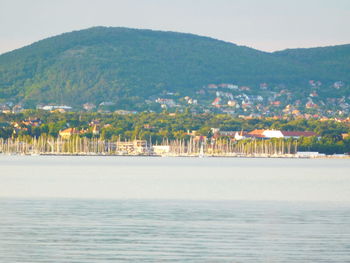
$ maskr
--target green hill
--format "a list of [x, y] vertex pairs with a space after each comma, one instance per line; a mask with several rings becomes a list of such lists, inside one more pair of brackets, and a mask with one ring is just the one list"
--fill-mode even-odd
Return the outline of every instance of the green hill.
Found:
[[339, 80], [348, 81], [350, 80], [350, 44], [346, 45], [323, 47], [313, 48], [289, 49], [282, 51], [276, 52], [273, 54], [281, 58], [288, 59], [294, 63], [298, 63], [300, 67], [305, 69], [308, 74], [309, 79], [315, 79], [326, 82]]
[[190, 95], [202, 86], [212, 83], [231, 83], [256, 86], [260, 83], [283, 84], [296, 86], [312, 79], [318, 79], [328, 82], [339, 80], [349, 81], [349, 61], [350, 50], [349, 45], [334, 47], [283, 51], [274, 53], [269, 53], [205, 37], [181, 33], [119, 28], [94, 27], [89, 29], [67, 33], [39, 41], [33, 44], [0, 56], [0, 102], [9, 100], [34, 105], [38, 103], [62, 103], [72, 105], [80, 105], [86, 102], [99, 103], [103, 101], [113, 101], [121, 105], [135, 105], [142, 102], [150, 96], [158, 94], [164, 90]]

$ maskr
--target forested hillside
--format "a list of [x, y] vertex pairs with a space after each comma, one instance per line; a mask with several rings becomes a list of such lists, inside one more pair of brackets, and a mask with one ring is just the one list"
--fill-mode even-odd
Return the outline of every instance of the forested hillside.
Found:
[[301, 49], [288, 49], [283, 51], [275, 52], [274, 54], [279, 57], [283, 58], [288, 59], [294, 63], [298, 63], [307, 72], [310, 79], [315, 79], [326, 82], [333, 81], [341, 80], [345, 81], [349, 81], [350, 65], [350, 44], [344, 45], [324, 47]]
[[159, 94], [165, 90], [183, 95], [192, 95], [204, 85], [212, 83], [231, 83], [256, 87], [261, 83], [276, 85], [282, 84], [302, 89], [302, 85], [312, 79], [322, 80], [326, 83], [337, 81], [349, 81], [349, 45], [334, 47], [297, 50], [287, 50], [282, 52], [268, 53], [209, 38], [189, 34], [122, 28], [93, 27], [89, 29], [67, 33], [39, 41], [29, 46], [4, 54], [0, 56], [0, 102], [12, 101], [34, 107], [37, 103], [56, 103], [72, 105], [80, 105], [87, 102], [98, 103], [105, 101], [112, 101], [122, 107], [141, 104], [150, 96]]

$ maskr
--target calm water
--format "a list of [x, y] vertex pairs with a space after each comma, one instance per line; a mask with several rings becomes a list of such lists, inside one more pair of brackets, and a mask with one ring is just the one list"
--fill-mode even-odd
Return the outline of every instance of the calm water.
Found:
[[350, 160], [297, 160], [275, 159], [167, 158], [89, 157], [40, 157], [0, 156], [0, 262], [328, 262], [350, 262]]

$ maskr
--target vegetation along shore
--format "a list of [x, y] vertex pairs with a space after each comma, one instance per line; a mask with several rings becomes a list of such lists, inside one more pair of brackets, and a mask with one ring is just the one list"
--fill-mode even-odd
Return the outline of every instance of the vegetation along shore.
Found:
[[324, 121], [318, 120], [259, 118], [243, 119], [224, 114], [193, 114], [188, 111], [180, 113], [170, 113], [166, 111], [159, 113], [145, 112], [133, 114], [72, 112], [64, 113], [39, 110], [30, 110], [14, 114], [0, 114], [0, 153], [9, 154], [112, 155], [211, 156], [274, 157], [320, 157], [327, 155], [347, 156], [350, 151], [350, 124], [346, 121], [330, 120]]

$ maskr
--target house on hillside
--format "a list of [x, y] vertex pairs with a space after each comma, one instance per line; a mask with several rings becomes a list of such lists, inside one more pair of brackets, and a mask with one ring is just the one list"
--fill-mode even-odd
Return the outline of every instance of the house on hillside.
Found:
[[176, 104], [174, 100], [172, 99], [162, 98], [158, 98], [154, 101], [157, 103], [161, 104], [162, 108], [166, 108], [167, 107], [171, 108], [176, 106]]
[[83, 105], [83, 109], [87, 111], [91, 111], [95, 109], [96, 107], [96, 105], [92, 103], [86, 103], [84, 104]]
[[134, 111], [122, 110], [117, 110], [113, 112], [120, 115], [124, 115], [135, 114], [138, 112], [136, 111]]
[[270, 104], [275, 107], [277, 107], [281, 106], [281, 101], [272, 101]]
[[0, 112], [8, 114], [9, 113], [11, 113], [11, 110], [9, 106], [3, 104], [1, 105], [0, 106]]
[[47, 110], [48, 111], [59, 110], [63, 110], [64, 112], [72, 110], [72, 107], [70, 106], [65, 105], [61, 105], [57, 106], [58, 105], [53, 105], [49, 104], [51, 105], [45, 105], [43, 106], [39, 105], [38, 104], [37, 109]]
[[20, 105], [19, 104], [15, 105], [12, 109], [12, 113], [19, 113], [23, 111], [23, 107]]
[[206, 88], [211, 89], [216, 89], [219, 87], [215, 84], [210, 84], [206, 86], [208, 87]]
[[314, 103], [310, 100], [311, 101], [308, 101], [305, 105], [306, 109], [314, 109], [318, 108], [318, 105]]
[[220, 97], [216, 97], [212, 103], [213, 106], [217, 107], [221, 107], [220, 102], [221, 102], [221, 98]]
[[228, 106], [231, 107], [236, 107], [237, 103], [235, 100], [229, 100], [227, 103]]
[[28, 126], [35, 127], [39, 127], [42, 123], [42, 121], [38, 118], [29, 118], [23, 121], [22, 122], [23, 125]]

